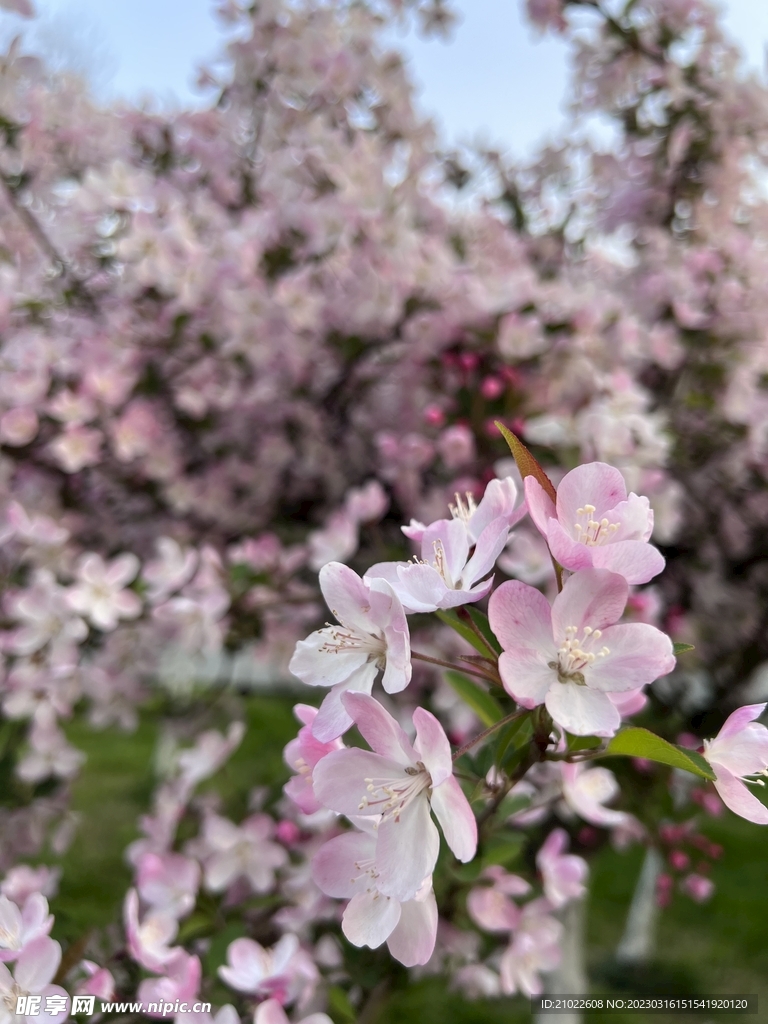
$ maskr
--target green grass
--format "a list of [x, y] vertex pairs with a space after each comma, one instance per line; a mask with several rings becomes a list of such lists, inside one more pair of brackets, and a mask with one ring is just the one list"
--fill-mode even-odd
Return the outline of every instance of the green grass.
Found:
[[[726, 849], [712, 873], [718, 889], [710, 902], [699, 906], [680, 894], [662, 915], [659, 930], [659, 965], [644, 978], [623, 980], [627, 985], [654, 983], [699, 993], [757, 993], [765, 1010], [751, 1021], [768, 1019], [768, 831], [729, 814], [705, 822], [706, 835]], [[158, 731], [158, 721], [146, 716], [135, 733], [95, 732], [80, 722], [68, 728], [70, 739], [89, 757], [73, 789], [73, 809], [82, 817], [77, 837], [61, 862], [63, 870], [60, 891], [51, 906], [56, 915], [55, 935], [66, 947], [120, 917], [122, 899], [131, 879], [124, 857], [125, 846], [137, 836], [137, 818], [150, 810], [154, 780], [152, 766]], [[221, 793], [226, 811], [237, 820], [247, 813], [248, 794], [256, 786], [266, 786], [275, 797], [286, 778], [281, 749], [297, 730], [289, 699], [260, 697], [246, 703], [247, 733], [241, 747], [211, 785]], [[448, 991], [442, 978], [428, 977], [412, 982], [404, 971], [394, 971], [392, 986], [366, 1014], [365, 1024], [516, 1024], [532, 1019], [526, 999], [485, 1000], [469, 1003]], [[588, 914], [587, 959], [595, 991], [621, 993], [622, 978], [610, 961], [623, 927], [643, 854], [638, 847], [620, 853], [606, 846], [591, 859], [592, 881]], [[590, 1013], [587, 1022], [682, 1024], [693, 1020], [703, 1024], [704, 1017]], [[339, 1024], [350, 1024], [342, 1000], [331, 1012]], [[382, 962], [367, 958], [380, 955], [361, 950], [360, 971]], [[717, 1022], [743, 1019], [734, 1015], [718, 1015]]]

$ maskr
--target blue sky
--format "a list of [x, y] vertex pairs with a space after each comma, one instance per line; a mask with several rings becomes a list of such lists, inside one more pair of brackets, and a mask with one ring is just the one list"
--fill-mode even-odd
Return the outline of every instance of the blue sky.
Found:
[[[484, 139], [522, 155], [556, 129], [561, 120], [567, 80], [565, 47], [554, 38], [538, 39], [520, 17], [520, 0], [457, 0], [462, 19], [450, 43], [425, 42], [411, 36], [401, 41], [411, 60], [413, 77], [419, 83], [421, 107], [437, 118], [449, 140]], [[35, 0], [41, 17], [30, 30], [50, 53], [60, 52], [89, 71], [99, 92], [133, 98], [153, 94], [165, 102], [200, 102], [193, 86], [195, 65], [215, 52], [222, 33], [212, 14], [211, 0]], [[726, 6], [726, 22], [754, 67], [764, 68], [768, 31], [768, 2], [764, 0], [729, 0]], [[16, 17], [0, 13], [0, 32], [6, 35], [23, 23]]]

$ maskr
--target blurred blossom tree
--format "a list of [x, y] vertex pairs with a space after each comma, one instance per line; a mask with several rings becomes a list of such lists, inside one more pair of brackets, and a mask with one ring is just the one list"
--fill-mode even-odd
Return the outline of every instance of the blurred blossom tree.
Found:
[[[82, 82], [11, 45], [0, 66], [0, 466], [3, 602], [1, 907], [12, 960], [54, 964], [45, 899], [56, 891], [55, 868], [31, 869], [24, 860], [62, 851], [73, 834], [67, 792], [83, 761], [61, 726], [73, 717], [130, 730], [145, 707], [164, 719], [155, 804], [127, 854], [137, 879], [124, 904], [129, 968], [115, 931], [91, 948], [73, 943], [61, 975], [73, 991], [129, 994], [165, 990], [184, 1000], [235, 989], [238, 1011], [261, 999], [257, 1022], [283, 1021], [283, 1005], [319, 1024], [329, 978], [338, 1016], [356, 1000], [382, 998], [390, 962], [383, 953], [355, 986], [338, 945], [339, 897], [351, 898], [340, 927], [351, 944], [383, 945], [409, 968], [429, 961], [468, 995], [536, 992], [559, 961], [561, 909], [584, 893], [586, 851], [598, 829], [668, 852], [685, 894], [703, 901], [712, 887], [685, 850], [715, 858], [691, 811], [721, 809], [710, 779], [730, 808], [763, 823], [744, 785], [768, 766], [752, 671], [767, 659], [768, 369], [764, 303], [768, 90], [742, 70], [703, 0], [647, 0], [604, 7], [593, 0], [528, 0], [533, 24], [568, 36], [575, 56], [572, 125], [564, 139], [522, 167], [491, 151], [443, 153], [431, 126], [415, 112], [402, 58], [381, 42], [393, 20], [414, 18], [426, 33], [446, 32], [451, 14], [444, 2], [225, 1], [217, 12], [236, 31], [224, 58], [200, 74], [214, 98], [208, 109], [167, 113], [97, 103]], [[255, 790], [244, 821], [230, 821], [215, 793], [193, 794], [238, 747], [249, 687], [287, 685], [290, 658], [303, 681], [333, 687], [322, 712], [299, 704], [300, 733], [287, 749], [290, 800]], [[739, 719], [750, 757], [729, 759], [728, 723], [716, 744], [727, 766], [692, 753], [743, 699], [745, 684], [753, 704]], [[639, 757], [619, 809], [604, 806], [620, 793], [612, 772], [580, 763], [607, 752]], [[361, 773], [358, 811], [379, 809], [382, 829], [343, 832], [335, 811], [357, 818], [349, 799], [352, 762]], [[420, 878], [396, 879], [401, 816], [424, 859]], [[535, 524], [515, 502], [521, 481], [501, 434], [511, 428], [538, 457], [511, 438]], [[491, 595], [491, 621], [462, 607], [487, 595], [492, 566], [511, 579]], [[333, 726], [354, 721], [374, 752], [348, 750]], [[617, 724], [644, 709], [648, 723], [680, 747]], [[533, 895], [521, 850], [530, 839], [544, 893]], [[441, 857], [432, 810], [458, 860], [480, 857], [462, 868]], [[386, 667], [387, 710], [369, 695], [378, 669]], [[216, 961], [210, 940], [225, 922], [232, 942]], [[324, 628], [316, 572], [339, 626]], [[697, 647], [674, 672], [671, 640]], [[544, 659], [523, 686], [514, 665]], [[541, 465], [561, 488], [556, 518], [546, 515], [554, 490]], [[594, 123], [610, 126], [610, 145], [597, 145]], [[676, 883], [669, 873], [656, 888], [663, 904]], [[583, 473], [594, 491], [569, 499]], [[555, 810], [571, 831], [545, 829]], [[439, 620], [404, 619], [440, 608]]]

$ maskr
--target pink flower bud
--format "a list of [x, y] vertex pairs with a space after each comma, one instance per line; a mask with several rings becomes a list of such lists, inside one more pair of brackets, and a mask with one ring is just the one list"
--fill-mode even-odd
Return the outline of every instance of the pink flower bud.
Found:
[[675, 870], [682, 871], [688, 868], [690, 864], [690, 857], [683, 851], [678, 849], [670, 852], [669, 857], [669, 863]]
[[480, 390], [483, 397], [487, 400], [491, 401], [499, 397], [504, 391], [504, 384], [499, 377], [492, 376], [488, 376], [482, 382]]

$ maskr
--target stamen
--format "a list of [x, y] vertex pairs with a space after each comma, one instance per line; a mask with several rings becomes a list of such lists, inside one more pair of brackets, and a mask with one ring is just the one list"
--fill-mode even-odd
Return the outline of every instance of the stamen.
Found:
[[597, 651], [589, 649], [593, 641], [599, 640], [603, 634], [601, 630], [586, 626], [582, 628], [583, 639], [578, 639], [579, 627], [567, 626], [565, 632], [566, 636], [559, 648], [557, 661], [548, 662], [549, 667], [556, 671], [560, 682], [571, 682], [580, 685], [586, 685], [583, 672], [597, 660], [610, 654], [610, 650], [606, 645]]

